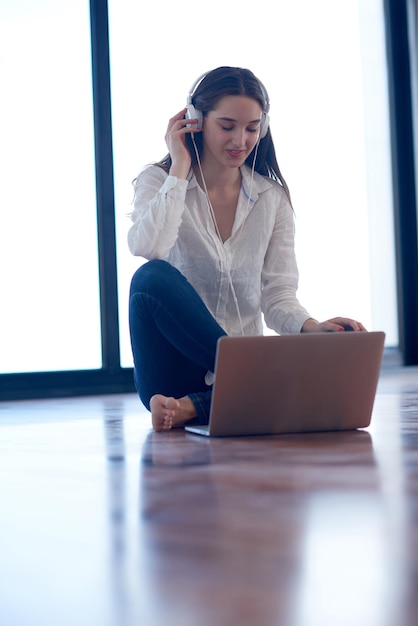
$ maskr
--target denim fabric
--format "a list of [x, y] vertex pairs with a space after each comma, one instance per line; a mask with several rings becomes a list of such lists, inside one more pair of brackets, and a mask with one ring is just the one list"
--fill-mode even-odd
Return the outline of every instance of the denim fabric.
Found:
[[208, 371], [214, 371], [217, 340], [226, 334], [211, 314], [194, 288], [178, 270], [165, 261], [159, 260], [150, 260], [137, 270], [132, 279], [130, 292], [129, 315], [131, 342], [134, 361], [134, 371], [135, 383], [141, 401], [149, 409], [150, 398], [157, 393], [178, 398], [189, 395], [198, 413], [197, 423], [207, 423], [209, 418], [211, 395], [211, 388], [205, 383], [205, 377]]

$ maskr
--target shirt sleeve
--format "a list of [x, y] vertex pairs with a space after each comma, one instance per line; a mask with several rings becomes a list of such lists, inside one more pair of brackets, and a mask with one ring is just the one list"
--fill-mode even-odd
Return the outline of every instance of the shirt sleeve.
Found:
[[176, 242], [185, 206], [185, 200], [188, 183], [189, 181], [170, 176], [161, 168], [157, 166], [150, 166], [141, 172], [135, 182], [134, 210], [130, 216], [133, 223], [128, 232], [128, 245], [132, 255], [141, 256], [149, 260], [157, 258], [165, 259]]
[[295, 232], [293, 210], [283, 192], [279, 189], [279, 199], [274, 227], [265, 258], [262, 276], [262, 308], [266, 325], [280, 334], [300, 333], [303, 323], [312, 316], [300, 303], [296, 296], [299, 277], [295, 252]]

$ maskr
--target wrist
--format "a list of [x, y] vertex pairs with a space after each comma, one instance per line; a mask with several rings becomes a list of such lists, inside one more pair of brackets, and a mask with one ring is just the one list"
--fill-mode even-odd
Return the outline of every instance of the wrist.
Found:
[[169, 173], [169, 175], [177, 177], [179, 179], [187, 179], [190, 170], [190, 166], [186, 166], [178, 164], [173, 163], [170, 168]]
[[303, 324], [301, 330], [302, 334], [304, 332], [310, 332], [314, 331], [317, 327], [318, 325], [318, 321], [313, 318], [308, 318]]

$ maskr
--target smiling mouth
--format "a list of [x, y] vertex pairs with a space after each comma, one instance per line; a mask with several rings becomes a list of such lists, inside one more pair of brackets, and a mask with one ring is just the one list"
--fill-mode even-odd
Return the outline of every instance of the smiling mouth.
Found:
[[227, 153], [231, 156], [235, 158], [237, 158], [243, 155], [245, 151], [243, 150], [227, 150]]

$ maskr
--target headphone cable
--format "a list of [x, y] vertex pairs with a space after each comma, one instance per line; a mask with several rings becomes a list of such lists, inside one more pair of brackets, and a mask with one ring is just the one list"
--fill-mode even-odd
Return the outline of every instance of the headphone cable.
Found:
[[[210, 200], [209, 194], [204, 176], [199, 153], [195, 140], [194, 133], [191, 133], [192, 142], [194, 147], [197, 162], [203, 184], [210, 215], [220, 244], [223, 241], [218, 227], [216, 218], [212, 204]], [[253, 186], [253, 182], [255, 167], [257, 153], [260, 140], [258, 140], [255, 148], [251, 172], [251, 181], [246, 210], [238, 232], [237, 239], [240, 235], [245, 221], [249, 212], [250, 205]], [[224, 257], [224, 267], [227, 273], [229, 283], [236, 308], [241, 330], [241, 335], [245, 335], [238, 301], [232, 279], [231, 274], [231, 270]], [[219, 251], [218, 242], [214, 242], [218, 250]]]

